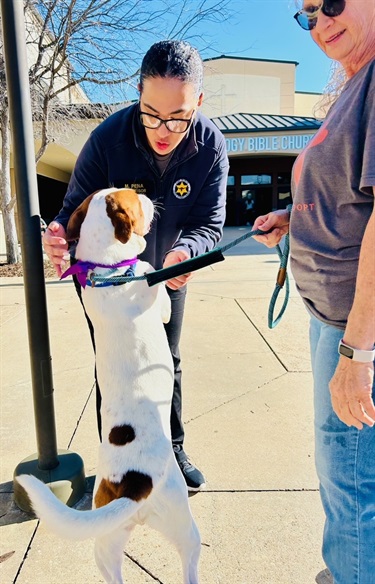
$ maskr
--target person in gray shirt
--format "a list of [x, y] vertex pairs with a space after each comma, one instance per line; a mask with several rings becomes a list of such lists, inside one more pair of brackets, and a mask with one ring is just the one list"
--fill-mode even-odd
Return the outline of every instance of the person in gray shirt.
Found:
[[311, 32], [312, 38], [327, 55], [341, 64], [345, 72], [346, 82], [318, 132], [294, 163], [292, 179], [293, 207], [290, 215], [283, 209], [257, 218], [253, 229], [272, 230], [270, 234], [254, 238], [270, 247], [275, 246], [286, 232], [290, 231], [291, 265], [298, 290], [311, 316], [310, 339], [315, 398], [315, 456], [321, 496], [326, 518], [323, 540], [323, 556], [328, 568], [324, 575], [325, 581], [337, 584], [373, 584], [375, 580], [375, 406], [374, 364], [375, 316], [375, 213], [374, 209], [375, 179], [375, 0], [305, 0], [295, 17], [302, 28]]

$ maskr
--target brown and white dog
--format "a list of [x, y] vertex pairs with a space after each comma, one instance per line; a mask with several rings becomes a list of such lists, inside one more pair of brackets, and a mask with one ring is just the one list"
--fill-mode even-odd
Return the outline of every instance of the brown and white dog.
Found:
[[[198, 584], [198, 563], [200, 551], [200, 535], [189, 508], [187, 487], [172, 450], [170, 432], [170, 412], [173, 387], [173, 363], [163, 324], [170, 319], [170, 301], [163, 284], [151, 287], [144, 281], [133, 281], [122, 285], [101, 287], [87, 285], [82, 291], [84, 307], [95, 329], [97, 375], [102, 396], [103, 441], [100, 445], [98, 466], [93, 496], [93, 511], [80, 511], [68, 507], [56, 498], [47, 486], [32, 476], [22, 475], [16, 478], [28, 494], [35, 512], [50, 530], [63, 537], [77, 540], [95, 537], [95, 560], [107, 584], [123, 584], [121, 570], [124, 547], [135, 525], [145, 523], [164, 534], [177, 547], [182, 560], [184, 584]], [[75, 256], [84, 262], [89, 262], [95, 274], [119, 275], [128, 267], [106, 268], [135, 257], [145, 249], [144, 236], [150, 228], [154, 210], [151, 201], [129, 189], [106, 189], [92, 195], [82, 203], [72, 215], [67, 228], [67, 239], [79, 239]], [[148, 263], [137, 261], [134, 275], [140, 275], [152, 269]], [[92, 263], [103, 266], [93, 268]]]

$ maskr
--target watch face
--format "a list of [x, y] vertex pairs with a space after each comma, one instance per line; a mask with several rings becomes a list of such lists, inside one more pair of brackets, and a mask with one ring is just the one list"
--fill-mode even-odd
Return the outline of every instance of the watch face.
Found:
[[342, 344], [341, 344], [339, 348], [339, 351], [342, 355], [352, 359], [353, 357], [353, 349]]

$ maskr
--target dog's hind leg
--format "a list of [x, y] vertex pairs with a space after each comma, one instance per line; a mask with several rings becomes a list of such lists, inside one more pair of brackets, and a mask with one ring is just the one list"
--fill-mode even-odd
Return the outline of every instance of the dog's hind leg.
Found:
[[184, 584], [199, 584], [198, 573], [198, 565], [201, 548], [201, 542], [199, 532], [194, 520], [192, 518], [190, 532], [188, 535], [188, 541], [186, 541], [186, 537], [180, 544], [176, 543], [177, 548], [180, 554], [183, 568], [183, 579]]
[[124, 584], [124, 581], [122, 577], [122, 571], [123, 555], [124, 549], [132, 531], [133, 527], [124, 527], [104, 536], [100, 537], [95, 540], [95, 558], [97, 565], [107, 584]]
[[201, 542], [199, 532], [196, 524], [191, 514], [187, 498], [186, 486], [184, 486], [185, 492], [171, 491], [166, 492], [161, 505], [162, 513], [152, 513], [146, 519], [147, 524], [161, 533], [174, 545], [179, 553], [182, 563], [184, 584], [199, 584], [198, 573], [198, 565], [201, 547]]
[[[198, 571], [198, 565], [201, 548], [201, 542], [199, 532], [194, 520], [191, 516], [189, 510], [189, 515], [181, 521], [181, 516], [182, 510], [180, 509], [173, 514], [172, 518], [170, 515], [166, 522], [160, 523], [157, 528], [162, 534], [174, 544], [181, 558], [183, 574], [183, 584], [199, 584]], [[178, 529], [171, 528], [171, 523], [175, 522], [179, 512], [180, 516], [177, 520]]]

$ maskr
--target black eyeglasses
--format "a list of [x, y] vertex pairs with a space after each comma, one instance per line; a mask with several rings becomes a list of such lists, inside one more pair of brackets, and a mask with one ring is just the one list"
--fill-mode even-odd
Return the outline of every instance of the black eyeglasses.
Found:
[[189, 119], [180, 119], [172, 118], [164, 120], [157, 116], [147, 113], [140, 111], [139, 114], [140, 120], [143, 126], [149, 129], [156, 129], [160, 128], [163, 123], [168, 130], [173, 133], [185, 133], [191, 125], [195, 111], [194, 109], [192, 115]]
[[324, 0], [315, 4], [311, 4], [300, 10], [294, 15], [294, 17], [300, 26], [305, 30], [310, 31], [314, 29], [317, 23], [318, 15], [321, 10], [327, 17], [335, 17], [341, 15], [345, 8], [346, 2], [345, 0]]

